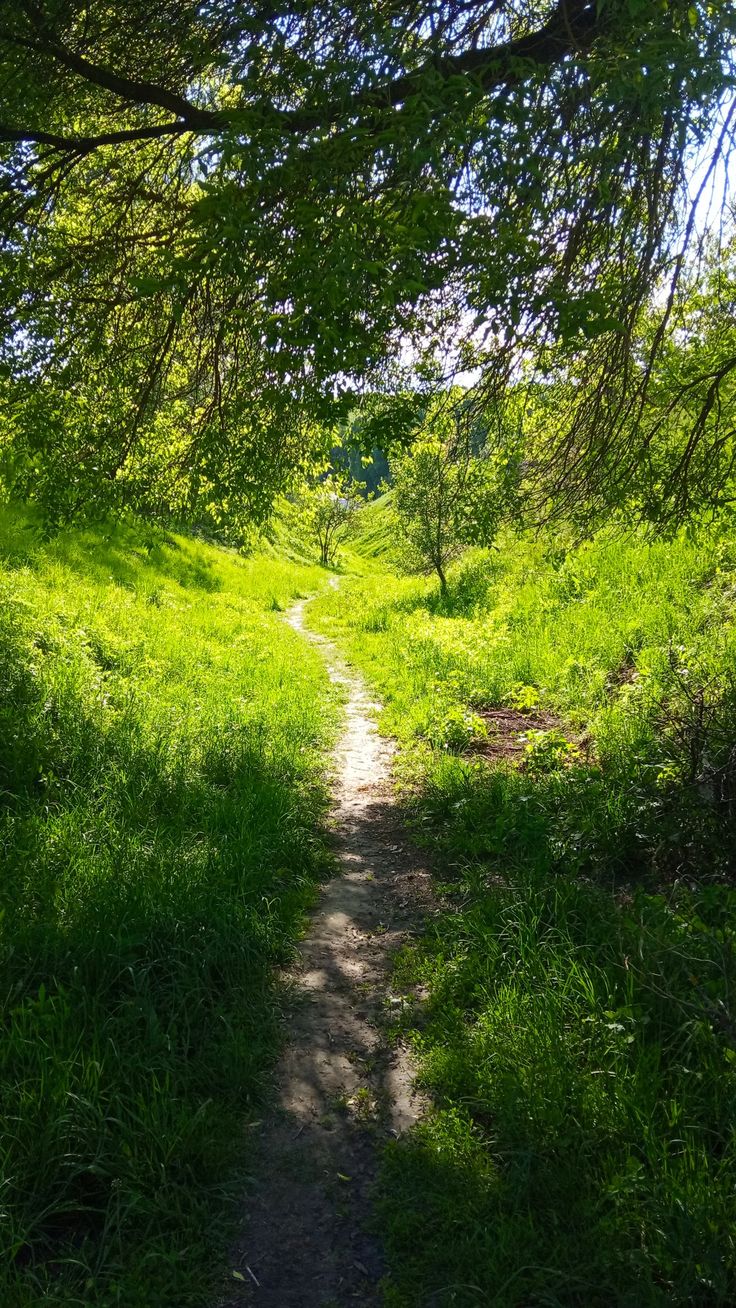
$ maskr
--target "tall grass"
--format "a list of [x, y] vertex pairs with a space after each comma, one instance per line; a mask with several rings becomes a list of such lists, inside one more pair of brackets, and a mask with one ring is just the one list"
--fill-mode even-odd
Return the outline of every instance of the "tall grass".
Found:
[[247, 560], [193, 541], [133, 527], [66, 533], [45, 544], [27, 516], [5, 512], [0, 523], [0, 992], [3, 1002], [0, 1047], [0, 1302], [10, 1308], [40, 1304], [180, 1308], [207, 1303], [230, 1230], [232, 1199], [247, 1170], [248, 1121], [262, 1095], [277, 1042], [279, 1003], [271, 969], [287, 958], [326, 860], [320, 829], [325, 800], [320, 764], [333, 719], [330, 692], [320, 661], [279, 618], [290, 598], [321, 586], [321, 572], [275, 558]]
[[[602, 538], [577, 550], [508, 536], [498, 553], [469, 555], [456, 570], [445, 602], [430, 581], [382, 576], [358, 579], [316, 602], [318, 621], [340, 630], [344, 643], [385, 699], [384, 726], [402, 738], [401, 796], [419, 839], [429, 844], [446, 904], [424, 939], [401, 958], [395, 984], [429, 997], [410, 1006], [401, 1024], [418, 1050], [422, 1081], [432, 1091], [435, 1108], [413, 1135], [391, 1147], [384, 1168], [382, 1220], [393, 1266], [388, 1302], [409, 1305], [597, 1305], [732, 1304], [736, 1298], [736, 995], [734, 869], [736, 740], [736, 549], [732, 539], [714, 534], [657, 545]], [[483, 754], [483, 707], [534, 705], [560, 718], [546, 740], [530, 738], [521, 765], [491, 763]]]

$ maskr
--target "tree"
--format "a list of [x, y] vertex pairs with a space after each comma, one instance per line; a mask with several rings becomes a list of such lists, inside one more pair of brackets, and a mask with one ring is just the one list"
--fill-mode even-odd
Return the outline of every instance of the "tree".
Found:
[[338, 547], [348, 533], [354, 515], [364, 501], [359, 484], [348, 472], [330, 472], [303, 489], [294, 502], [299, 523], [318, 547], [320, 562], [325, 567], [332, 566], [336, 560]]
[[[523, 360], [543, 364], [554, 346], [598, 369], [602, 391], [631, 387], [633, 342], [652, 289], [672, 262], [687, 157], [694, 138], [706, 139], [733, 67], [736, 10], [710, 0], [405, 0], [387, 4], [242, 0], [109, 0], [18, 0], [0, 19], [0, 214], [3, 230], [0, 294], [6, 483], [39, 496], [61, 516], [93, 501], [182, 514], [220, 497], [257, 516], [310, 461], [312, 436], [337, 417], [335, 397], [361, 386], [386, 387], [386, 367], [407, 346], [454, 344], [458, 363], [480, 367], [484, 400], [498, 401]], [[594, 446], [606, 431], [606, 414], [576, 402], [571, 416]]]
[[[593, 353], [584, 360], [562, 359], [543, 379], [520, 380], [507, 404], [523, 429], [529, 518], [541, 522], [555, 515], [571, 518], [587, 531], [613, 515], [667, 532], [708, 512], [727, 510], [736, 503], [736, 366], [736, 239], [727, 248], [706, 244], [697, 262], [683, 269], [677, 294], [666, 307], [668, 322], [663, 332], [662, 306], [654, 306], [640, 318], [631, 346], [630, 372], [616, 388], [606, 387]], [[606, 436], [591, 440], [593, 426], [607, 420]]]
[[434, 404], [412, 449], [393, 468], [394, 491], [393, 504], [399, 531], [406, 548], [405, 563], [412, 570], [437, 573], [442, 594], [447, 592], [447, 566], [470, 545], [490, 546], [510, 499], [515, 477], [513, 461], [499, 462], [479, 446], [478, 433], [469, 408], [463, 408], [456, 395], [447, 395]]

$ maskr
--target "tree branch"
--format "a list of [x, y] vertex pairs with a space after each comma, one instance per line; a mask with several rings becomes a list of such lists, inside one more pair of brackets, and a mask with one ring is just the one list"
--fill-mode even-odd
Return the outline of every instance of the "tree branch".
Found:
[[[472, 48], [459, 55], [426, 61], [416, 70], [377, 87], [367, 88], [346, 99], [311, 108], [280, 110], [271, 105], [253, 105], [250, 109], [279, 125], [286, 134], [298, 134], [329, 127], [337, 121], [393, 109], [420, 93], [432, 80], [444, 82], [461, 77], [471, 78], [483, 93], [518, 83], [532, 70], [548, 68], [576, 52], [587, 48], [602, 26], [595, 0], [560, 0], [547, 23], [536, 32], [491, 48]], [[47, 145], [59, 151], [84, 155], [102, 146], [182, 134], [208, 135], [234, 128], [243, 112], [201, 110], [182, 97], [150, 82], [125, 78], [53, 44], [38, 47], [91, 83], [110, 90], [127, 101], [170, 109], [179, 116], [173, 122], [78, 137], [68, 137], [31, 128], [16, 128], [0, 125], [0, 141]], [[0, 36], [17, 44], [31, 45], [3, 31]]]
[[36, 54], [49, 56], [62, 66], [75, 72], [89, 83], [109, 91], [127, 102], [161, 107], [203, 128], [215, 122], [219, 115], [215, 112], [199, 108], [184, 97], [157, 84], [141, 79], [130, 79], [93, 62], [57, 43], [44, 41], [33, 41], [1, 28], [0, 39]]
[[44, 145], [66, 154], [82, 156], [90, 153], [100, 147], [184, 134], [194, 131], [186, 122], [175, 122], [107, 132], [94, 136], [68, 137], [40, 130], [28, 129], [18, 129], [0, 124], [0, 142], [37, 144]]
[[433, 75], [445, 81], [455, 77], [467, 76], [473, 78], [485, 93], [522, 80], [526, 72], [520, 65], [527, 63], [537, 69], [550, 67], [567, 56], [587, 47], [601, 26], [597, 4], [589, 0], [560, 0], [553, 14], [544, 26], [525, 36], [494, 47], [469, 49], [462, 54], [429, 61], [413, 72], [393, 80], [382, 87], [357, 94], [341, 111], [349, 113], [365, 108], [394, 107], [420, 91], [428, 78]]

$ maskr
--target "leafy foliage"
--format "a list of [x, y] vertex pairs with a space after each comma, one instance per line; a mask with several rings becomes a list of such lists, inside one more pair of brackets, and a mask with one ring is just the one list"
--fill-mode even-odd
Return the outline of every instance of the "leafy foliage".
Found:
[[400, 534], [407, 549], [405, 560], [409, 570], [436, 571], [443, 592], [447, 590], [446, 571], [449, 563], [469, 545], [491, 545], [513, 490], [514, 468], [507, 453], [505, 461], [491, 457], [483, 447], [484, 433], [475, 426], [470, 409], [462, 407], [458, 397], [450, 392], [438, 399], [425, 415], [423, 425], [411, 449], [393, 465], [393, 503]]
[[[34, 494], [57, 517], [78, 515], [90, 503], [186, 517], [222, 504], [225, 515], [264, 517], [273, 498], [323, 450], [320, 425], [337, 418], [346, 389], [397, 385], [397, 344], [483, 371], [483, 394], [495, 404], [525, 359], [546, 367], [551, 348], [563, 350], [554, 367], [595, 370], [601, 396], [636, 391], [636, 331], [654, 285], [671, 265], [687, 156], [694, 140], [706, 141], [733, 70], [734, 10], [707, 0], [476, 0], [435, 4], [263, 6], [248, 0], [89, 4], [84, 0], [40, 0], [6, 7], [0, 30], [0, 132], [3, 224], [2, 325], [4, 478], [22, 494]], [[611, 424], [574, 389], [575, 438], [600, 441]]]
[[311, 539], [318, 549], [320, 563], [325, 567], [335, 564], [340, 543], [345, 540], [356, 513], [362, 502], [361, 487], [350, 473], [330, 471], [322, 474], [319, 478], [297, 492], [290, 506], [283, 506], [288, 521], [296, 520], [300, 529]]
[[642, 316], [630, 344], [631, 358], [628, 376], [617, 389], [609, 388], [603, 363], [593, 348], [586, 360], [558, 361], [549, 371], [544, 384], [521, 385], [514, 399], [517, 413], [523, 402], [526, 450], [537, 509], [544, 517], [567, 515], [583, 523], [600, 522], [613, 514], [648, 522], [661, 532], [702, 514], [704, 510], [732, 513], [735, 462], [734, 425], [736, 350], [733, 329], [733, 311], [736, 298], [736, 245], [725, 247], [710, 240], [698, 260], [678, 264], [677, 288], [672, 290], [664, 308], [653, 306]]

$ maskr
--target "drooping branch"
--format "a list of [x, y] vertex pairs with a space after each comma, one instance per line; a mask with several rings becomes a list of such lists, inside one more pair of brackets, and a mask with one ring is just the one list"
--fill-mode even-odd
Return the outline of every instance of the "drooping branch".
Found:
[[186, 122], [178, 122], [143, 126], [138, 128], [122, 129], [91, 136], [69, 137], [41, 130], [11, 128], [0, 125], [0, 141], [43, 145], [67, 155], [82, 157], [101, 147], [183, 135], [193, 130]]
[[[290, 136], [332, 127], [335, 123], [392, 110], [421, 93], [430, 83], [447, 83], [450, 79], [467, 78], [484, 94], [519, 83], [532, 73], [549, 68], [589, 46], [603, 26], [598, 6], [590, 0], [560, 0], [549, 20], [534, 32], [496, 46], [466, 49], [462, 54], [427, 60], [417, 69], [379, 85], [366, 88], [345, 99], [290, 110], [262, 103], [249, 106], [250, 110]], [[91, 62], [57, 44], [28, 42], [0, 29], [0, 38], [43, 52], [90, 83], [111, 91], [130, 104], [169, 109], [177, 115], [175, 121], [80, 136], [67, 136], [32, 127], [15, 127], [0, 123], [0, 141], [47, 145], [59, 151], [83, 155], [103, 146], [186, 133], [201, 136], [217, 134], [239, 126], [245, 111], [204, 110], [165, 88], [145, 80], [130, 79]]]
[[88, 83], [109, 91], [128, 103], [155, 106], [168, 110], [182, 119], [205, 128], [219, 117], [215, 112], [198, 107], [184, 97], [162, 86], [143, 79], [131, 79], [93, 62], [57, 43], [40, 40], [34, 41], [18, 36], [4, 28], [0, 28], [0, 39], [42, 56], [48, 56], [58, 64], [76, 73]]
[[[481, 374], [478, 402], [497, 407], [500, 436], [504, 404], [527, 366], [557, 383], [565, 414], [540, 430], [533, 461], [546, 490], [560, 482], [559, 502], [612, 493], [647, 451], [633, 415], [647, 393], [641, 373], [652, 337], [647, 309], [652, 291], [672, 265], [689, 140], [705, 133], [724, 67], [732, 68], [736, 22], [697, 0], [697, 24], [688, 0], [638, 7], [625, 0], [401, 0], [377, 6], [358, 0], [278, 1], [266, 11], [258, 0], [113, 1], [98, 9], [75, 0], [39, 0], [56, 17], [53, 28], [31, 0], [15, 0], [0, 23], [0, 62], [6, 75], [0, 119], [0, 232], [5, 258], [0, 306], [13, 388], [47, 368], [48, 386], [30, 398], [24, 420], [30, 444], [50, 426], [40, 412], [46, 394], [83, 395], [85, 420], [66, 415], [54, 440], [71, 448], [95, 411], [109, 479], [137, 485], [170, 474], [151, 470], [149, 450], [175, 430], [176, 477], [226, 486], [226, 466], [253, 484], [267, 473], [230, 457], [230, 446], [269, 452], [283, 404], [317, 422], [349, 386], [387, 388], [403, 375], [406, 342], [432, 355], [420, 384], [444, 385], [454, 367]], [[673, 467], [679, 410], [655, 437]], [[702, 423], [711, 449], [717, 396]], [[553, 391], [550, 383], [531, 392], [541, 409]], [[685, 471], [703, 479], [699, 449]], [[48, 468], [61, 463], [49, 434]], [[659, 382], [649, 399], [661, 409]], [[732, 393], [732, 374], [718, 384]]]

